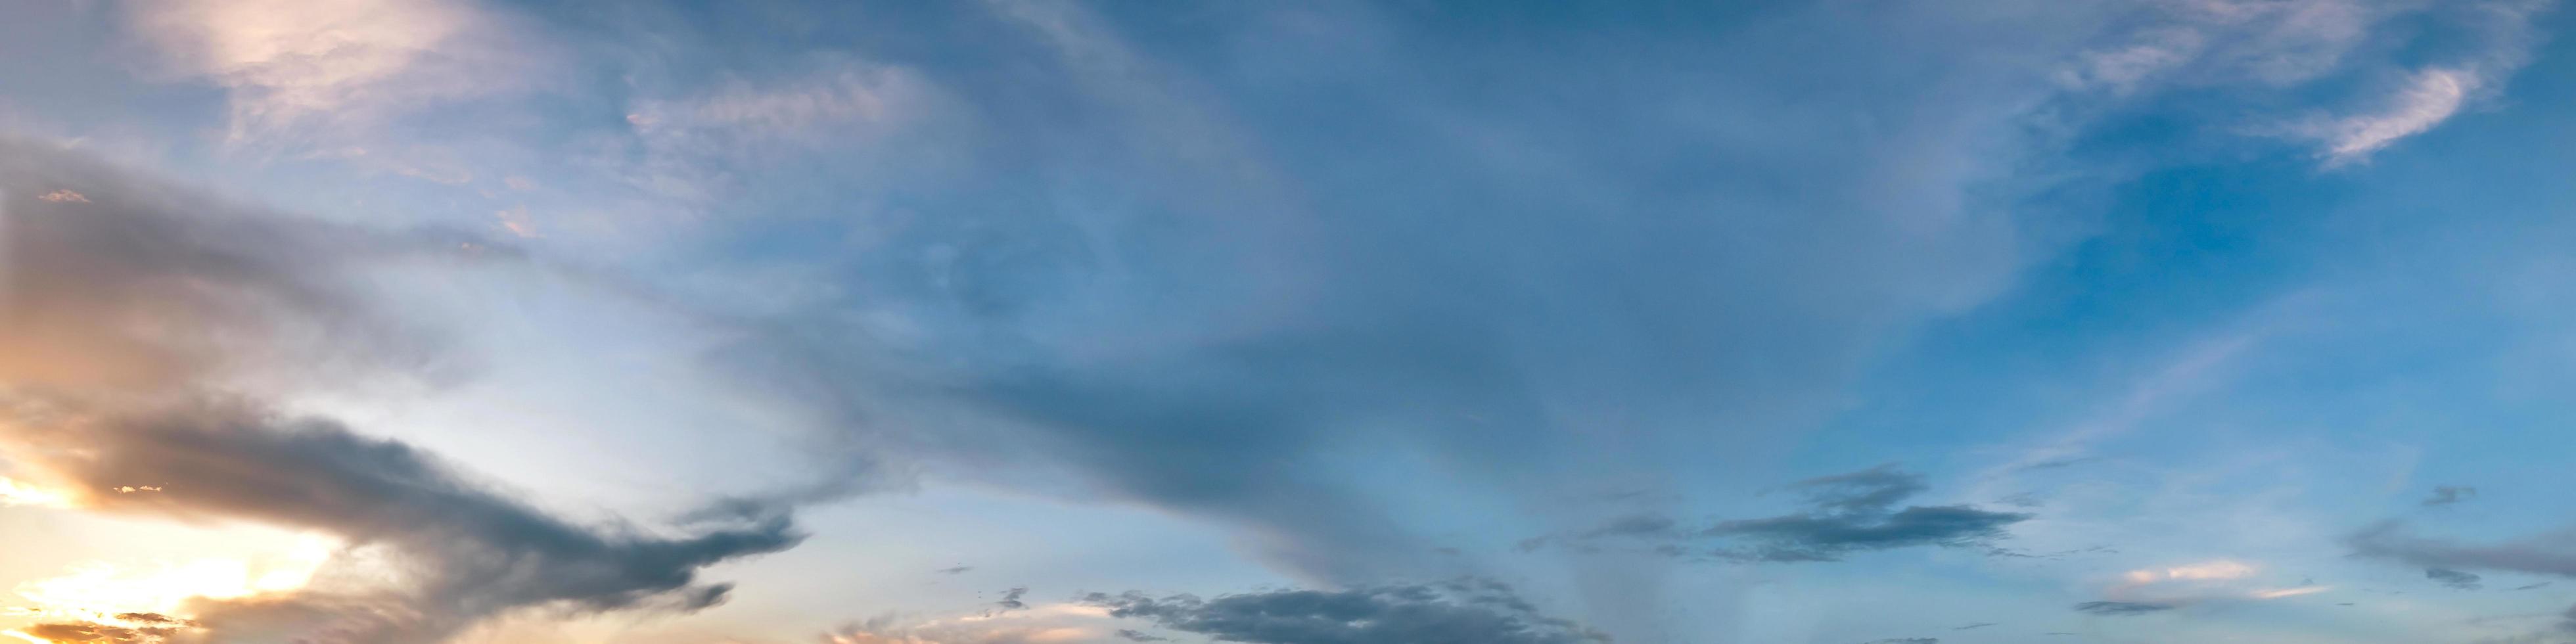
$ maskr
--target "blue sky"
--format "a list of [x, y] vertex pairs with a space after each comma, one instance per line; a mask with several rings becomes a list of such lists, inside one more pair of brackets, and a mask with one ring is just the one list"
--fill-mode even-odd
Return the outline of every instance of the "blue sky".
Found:
[[2564, 466], [2576, 371], [2576, 44], [2552, 37], [2575, 18], [2548, 0], [2189, 0], [1641, 3], [519, 2], [447, 0], [0, 0], [0, 318], [0, 632], [31, 642], [1411, 643], [2548, 642], [2576, 639], [2576, 470]]

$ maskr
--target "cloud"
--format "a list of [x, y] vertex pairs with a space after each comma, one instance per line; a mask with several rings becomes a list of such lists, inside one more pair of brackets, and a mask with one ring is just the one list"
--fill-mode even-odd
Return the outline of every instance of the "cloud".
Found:
[[2450, 505], [2474, 497], [2478, 494], [2477, 488], [2470, 486], [2461, 486], [2445, 485], [2433, 488], [2430, 496], [2422, 501], [2421, 505], [2428, 507]]
[[[588, 612], [651, 607], [692, 611], [724, 600], [729, 585], [697, 583], [695, 570], [716, 562], [786, 549], [801, 540], [784, 518], [674, 538], [578, 526], [466, 482], [427, 455], [401, 443], [361, 437], [328, 420], [279, 417], [236, 401], [202, 400], [145, 411], [94, 411], [36, 405], [13, 408], [7, 420], [23, 429], [5, 445], [12, 459], [41, 468], [40, 480], [75, 490], [99, 490], [145, 482], [163, 488], [159, 494], [95, 494], [83, 500], [84, 506], [100, 511], [198, 519], [247, 520], [338, 535], [350, 543], [398, 554], [393, 582], [383, 587], [317, 588], [281, 596], [205, 601], [191, 607], [195, 618], [220, 638], [292, 637], [334, 642], [433, 642], [487, 617], [531, 607]], [[76, 448], [78, 456], [41, 457]]]
[[[292, 382], [321, 381], [375, 367], [425, 365], [431, 339], [364, 305], [360, 291], [348, 280], [365, 262], [454, 255], [457, 248], [430, 235], [378, 233], [280, 218], [153, 182], [133, 180], [117, 169], [43, 145], [0, 138], [0, 269], [0, 360], [0, 386], [71, 392], [91, 390], [152, 391], [188, 388], [217, 377], [247, 375]], [[36, 197], [64, 192], [87, 195], [77, 200]], [[293, 370], [263, 368], [292, 362]]]
[[127, 10], [127, 23], [171, 72], [208, 79], [227, 90], [232, 109], [232, 136], [237, 140], [257, 136], [305, 136], [295, 130], [314, 126], [369, 125], [378, 117], [422, 107], [425, 102], [469, 97], [516, 85], [516, 72], [533, 64], [526, 49], [511, 45], [508, 24], [475, 3], [422, 0], [183, 0], [132, 4]]
[[2417, 72], [2379, 111], [2348, 116], [2317, 126], [2313, 135], [2323, 140], [2324, 152], [2330, 163], [2340, 164], [2358, 161], [2400, 139], [2426, 131], [2457, 113], [2470, 94], [2480, 89], [2486, 79], [2470, 71], [2453, 69], [2428, 69]]
[[2096, 615], [2121, 616], [2138, 615], [2171, 610], [2177, 607], [2173, 604], [2118, 601], [2091, 601], [2077, 604], [2073, 607], [2077, 611]]
[[[447, 258], [459, 251], [437, 235], [375, 232], [316, 225], [230, 206], [41, 146], [0, 141], [0, 318], [0, 451], [15, 477], [60, 494], [69, 505], [93, 511], [197, 521], [247, 521], [330, 534], [350, 545], [324, 570], [329, 581], [293, 591], [193, 602], [181, 618], [135, 614], [119, 623], [57, 625], [93, 639], [177, 627], [185, 637], [217, 641], [434, 642], [487, 618], [518, 611], [697, 610], [724, 600], [730, 586], [697, 581], [697, 570], [713, 563], [786, 549], [801, 539], [784, 516], [758, 517], [675, 536], [571, 523], [472, 481], [432, 456], [404, 443], [365, 436], [329, 419], [281, 414], [254, 392], [336, 377], [412, 372], [432, 342], [381, 314], [355, 285], [367, 267], [408, 257]], [[87, 200], [26, 199], [40, 188], [78, 190]]]
[[[935, 88], [909, 69], [842, 56], [822, 56], [802, 63], [797, 71], [756, 78], [733, 77], [681, 95], [640, 99], [626, 106], [625, 120], [633, 149], [613, 152], [625, 182], [663, 199], [676, 199], [699, 208], [715, 208], [757, 186], [776, 186], [761, 181], [764, 174], [798, 176], [796, 168], [822, 162], [902, 156], [905, 163], [924, 165], [931, 160], [930, 153], [908, 149], [899, 156], [886, 149], [911, 130], [936, 123], [935, 116], [964, 108], [947, 104]], [[889, 168], [871, 166], [869, 171], [841, 174], [874, 176], [889, 174]], [[872, 179], [843, 177], [853, 182]]]
[[2392, 520], [2369, 526], [2345, 538], [2344, 543], [2360, 557], [2393, 561], [2430, 568], [2509, 571], [2576, 578], [2576, 531], [2560, 531], [2496, 545], [2465, 545], [2449, 540], [2417, 536], [2405, 522]]
[[1118, 629], [1114, 634], [1123, 640], [1138, 642], [1153, 642], [1170, 641], [1170, 638], [1153, 635], [1130, 629]]
[[[2018, 93], [1890, 83], [1870, 64], [1804, 74], [1870, 119], [1780, 119], [1749, 106], [1802, 103], [1812, 93], [1762, 83], [1769, 70], [1731, 61], [1719, 69], [1640, 66], [1656, 77], [1613, 80], [1571, 72], [1670, 55], [1649, 42], [1603, 42], [1600, 61], [1567, 59], [1560, 48], [1515, 44], [1516, 54], [1388, 57], [1403, 69], [1351, 78], [1361, 105], [1317, 95], [1306, 81], [1262, 75], [1232, 80], [1208, 58], [1131, 42], [1083, 11], [1011, 4], [1000, 10], [1040, 39], [1033, 75], [907, 61], [903, 71], [969, 109], [973, 144], [942, 149], [955, 174], [886, 191], [907, 213], [783, 225], [778, 233], [831, 242], [762, 260], [802, 268], [794, 300], [716, 363], [810, 408], [818, 425], [864, 455], [919, 466], [927, 476], [995, 478], [1071, 496], [1140, 502], [1238, 530], [1255, 555], [1301, 578], [1352, 585], [1436, 573], [1417, 515], [1386, 507], [1360, 460], [1430, 453], [1459, 466], [1438, 471], [1479, 494], [1540, 498], [1600, 474], [1570, 464], [1585, 459], [1659, 461], [1690, 453], [1730, 453], [1821, 422], [1888, 332], [1997, 294], [2025, 250], [2006, 209], [1974, 206], [1973, 184], [2011, 164], [1989, 150], [2025, 99]], [[1799, 24], [1817, 28], [1723, 47], [1787, 46], [1798, 60], [1843, 61], [1861, 36], [1814, 42], [1833, 12], [1817, 10]], [[1601, 104], [1614, 114], [1572, 116], [1547, 97], [1636, 87], [1688, 88], [1659, 107]], [[1510, 89], [1393, 82], [1394, 77], [1466, 78], [1498, 72], [1527, 85]], [[1346, 154], [1363, 146], [1408, 176], [1353, 171]], [[1634, 171], [1641, 167], [1720, 169], [1716, 185]], [[1359, 10], [1323, 19], [1368, 24], [1396, 16]], [[1937, 98], [1933, 109], [1878, 110], [1903, 98]], [[1329, 125], [1286, 116], [1321, 109], [1340, 115]], [[1251, 109], [1233, 91], [1277, 101]], [[1517, 56], [1561, 74], [1502, 63]], [[1701, 60], [1751, 60], [1715, 51]]]
[[2475, 574], [2442, 568], [2429, 568], [2425, 570], [2426, 578], [2433, 580], [2447, 587], [2460, 590], [2476, 590], [2481, 588], [2481, 576]]
[[1338, 591], [1288, 590], [1218, 596], [1210, 600], [1182, 594], [1157, 598], [1134, 592], [1117, 595], [1091, 593], [1084, 601], [1109, 609], [1112, 617], [1147, 620], [1168, 629], [1201, 635], [1215, 640], [1253, 644], [1567, 644], [1608, 641], [1606, 637], [1564, 620], [1546, 617], [1502, 583], [1480, 580], [1463, 580], [1443, 583], [1369, 587]]
[[[2248, 106], [2276, 112], [2237, 126], [2240, 130], [2311, 141], [2327, 168], [2357, 163], [2401, 140], [2433, 129], [2485, 94], [2491, 94], [2525, 63], [2537, 38], [2534, 16], [2554, 4], [2553, 0], [2465, 0], [2451, 3], [2416, 0], [2192, 0], [2185, 2], [2121, 3], [2111, 13], [2122, 16], [2108, 37], [2065, 62], [2057, 74], [2074, 103], [2100, 102], [2110, 112], [2141, 103], [2186, 110], [2209, 109], [2212, 119], [2243, 119]], [[2320, 102], [2317, 88], [2349, 83], [2368, 89]], [[2317, 114], [2278, 113], [2280, 103], [2309, 104]], [[2418, 54], [2399, 58], [2381, 53], [2403, 46]]]
[[2005, 536], [2007, 526], [2032, 518], [2030, 514], [1987, 511], [1964, 505], [1896, 507], [1902, 502], [1929, 489], [1922, 476], [1888, 464], [1856, 472], [1806, 479], [1787, 486], [1810, 508], [1805, 512], [1759, 519], [1720, 520], [1704, 527], [1684, 529], [1677, 521], [1657, 513], [1624, 515], [1596, 528], [1565, 536], [1543, 536], [1522, 540], [1515, 548], [1525, 553], [1561, 543], [1591, 551], [1606, 539], [1660, 541], [1656, 552], [1676, 556], [1690, 554], [1686, 545], [1714, 541], [1720, 545], [1712, 552], [1718, 558], [1742, 561], [1792, 562], [1835, 561], [1852, 552], [1923, 546], [1959, 547], [1986, 544]]
[[1993, 626], [1998, 623], [1986, 622], [1978, 622], [1956, 627], [1952, 630], [1969, 630]]
[[1776, 562], [1836, 560], [1849, 552], [1921, 546], [1954, 547], [1983, 544], [2005, 536], [2004, 527], [2032, 518], [2031, 514], [1987, 511], [1963, 505], [1896, 507], [1899, 503], [1928, 489], [1921, 475], [1898, 470], [1892, 463], [1853, 473], [1809, 479], [1792, 485], [1813, 507], [1809, 512], [1761, 519], [1722, 521], [1701, 531], [1702, 536], [1749, 542], [1751, 546], [1721, 549], [1721, 556]]
[[1940, 640], [1937, 638], [1924, 637], [1926, 638], [1891, 638], [1878, 640], [1874, 640], [1864, 644], [1939, 644]]
[[1985, 511], [1966, 506], [1913, 506], [1892, 513], [1872, 515], [1797, 515], [1721, 522], [1703, 532], [1707, 535], [1753, 542], [1749, 548], [1725, 551], [1727, 556], [1777, 562], [1833, 561], [1850, 552], [1921, 546], [1957, 547], [1980, 544], [2005, 536], [2004, 527], [2032, 518], [2031, 514]]
[[1630, 537], [1670, 536], [1678, 525], [1676, 521], [1660, 514], [1648, 513], [1641, 513], [1618, 518], [1581, 535], [1587, 538], [1622, 536]]
[[180, 629], [172, 627], [155, 627], [133, 628], [87, 623], [45, 623], [22, 629], [25, 634], [64, 644], [152, 644], [166, 641], [183, 633]]
[[1107, 611], [1098, 607], [1079, 604], [1047, 604], [1000, 614], [988, 612], [940, 617], [911, 617], [885, 615], [846, 625], [822, 636], [822, 644], [1031, 644], [1093, 642], [1117, 635], [1106, 630]]

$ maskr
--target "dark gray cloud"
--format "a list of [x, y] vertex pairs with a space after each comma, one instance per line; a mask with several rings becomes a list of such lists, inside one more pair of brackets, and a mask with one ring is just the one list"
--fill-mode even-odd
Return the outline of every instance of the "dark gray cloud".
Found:
[[2443, 568], [2428, 568], [2423, 572], [2427, 578], [2450, 588], [2462, 590], [2476, 590], [2482, 588], [2481, 575]]
[[[1758, 519], [1721, 520], [1696, 529], [1681, 530], [1677, 521], [1659, 514], [1646, 513], [1619, 517], [1599, 527], [1564, 537], [1539, 537], [1521, 541], [1517, 548], [1527, 552], [1561, 542], [1585, 550], [1597, 549], [1602, 539], [1664, 539], [1654, 551], [1678, 557], [1696, 553], [1692, 546], [1714, 544], [1708, 554], [1723, 559], [1743, 561], [1794, 562], [1836, 561], [1853, 552], [1923, 546], [1955, 547], [1984, 545], [2008, 535], [2004, 528], [2034, 516], [2026, 513], [1995, 512], [1964, 505], [1896, 507], [1906, 500], [1929, 489], [1921, 475], [1902, 471], [1891, 464], [1851, 473], [1807, 479], [1786, 486], [1809, 506], [1804, 512]], [[1999, 556], [2029, 556], [1990, 546], [1987, 552]]]
[[2520, 586], [2510, 589], [2515, 591], [2532, 590], [2550, 586], [2551, 582], [2544, 581]]
[[2073, 609], [2081, 612], [2098, 615], [2117, 616], [2137, 615], [2165, 611], [2175, 609], [2176, 605], [2161, 603], [2131, 602], [2118, 601], [2092, 601], [2076, 604]]
[[1986, 622], [1979, 622], [1956, 627], [1952, 630], [1969, 630], [1993, 626], [1998, 623]]
[[1937, 638], [1923, 637], [1924, 638], [1891, 638], [1871, 641], [1863, 644], [1939, 644], [1940, 640]]
[[1215, 640], [1251, 644], [1571, 644], [1608, 641], [1607, 637], [1565, 620], [1546, 617], [1502, 583], [1485, 580], [1461, 580], [1441, 583], [1367, 587], [1347, 590], [1288, 590], [1218, 596], [1210, 600], [1182, 594], [1157, 598], [1134, 592], [1117, 595], [1091, 593], [1083, 601], [1110, 609], [1112, 617], [1147, 620], [1167, 629], [1201, 635]]
[[367, 271], [402, 260], [467, 261], [502, 253], [461, 237], [336, 227], [238, 207], [42, 145], [0, 140], [0, 312], [0, 450], [11, 475], [63, 490], [91, 510], [202, 521], [248, 521], [336, 535], [361, 556], [336, 557], [313, 586], [291, 593], [193, 603], [184, 618], [138, 613], [94, 624], [54, 624], [51, 631], [70, 641], [123, 641], [164, 636], [183, 641], [296, 641], [316, 643], [432, 643], [488, 617], [519, 611], [695, 610], [723, 601], [730, 586], [696, 580], [698, 569], [716, 562], [788, 548], [800, 539], [784, 515], [746, 516], [669, 536], [622, 525], [583, 526], [558, 518], [475, 482], [408, 444], [364, 436], [331, 420], [277, 414], [244, 383], [292, 387], [345, 378], [422, 378], [441, 366], [436, 338], [382, 313], [365, 289]]
[[2450, 505], [2476, 496], [2478, 492], [2477, 488], [2470, 486], [2459, 486], [2446, 485], [2433, 488], [2430, 496], [2422, 501], [2421, 505], [2429, 507], [2436, 506]]
[[1005, 591], [1002, 598], [993, 603], [1003, 611], [1024, 609], [1028, 606], [1022, 599], [1029, 590], [1025, 587], [1014, 587]]
[[1130, 629], [1119, 629], [1113, 634], [1122, 639], [1137, 642], [1153, 642], [1170, 641], [1170, 638], [1153, 635]]
[[487, 617], [527, 608], [587, 612], [642, 608], [691, 611], [723, 601], [730, 585], [699, 583], [697, 569], [725, 560], [786, 549], [801, 540], [784, 517], [681, 536], [659, 536], [623, 527], [586, 527], [567, 522], [470, 482], [426, 454], [402, 443], [360, 436], [326, 419], [280, 417], [239, 401], [202, 399], [143, 410], [94, 411], [24, 403], [7, 409], [10, 421], [26, 430], [11, 441], [12, 455], [77, 448], [77, 454], [39, 462], [46, 479], [70, 489], [102, 490], [124, 486], [152, 486], [158, 492], [96, 495], [86, 503], [102, 511], [198, 519], [245, 520], [335, 534], [353, 546], [395, 553], [397, 587], [317, 587], [282, 597], [201, 601], [189, 609], [215, 641], [283, 639], [357, 643], [433, 642]]
[[1761, 519], [1725, 521], [1709, 528], [1705, 534], [1751, 542], [1750, 546], [1722, 549], [1725, 556], [1775, 562], [1834, 561], [1849, 552], [1919, 546], [1968, 546], [2003, 537], [2005, 526], [2032, 518], [2029, 514], [1987, 511], [1965, 506], [1912, 506], [1888, 515], [1791, 515]]
[[964, 574], [974, 569], [970, 566], [957, 566], [933, 571], [941, 574], [952, 575]]

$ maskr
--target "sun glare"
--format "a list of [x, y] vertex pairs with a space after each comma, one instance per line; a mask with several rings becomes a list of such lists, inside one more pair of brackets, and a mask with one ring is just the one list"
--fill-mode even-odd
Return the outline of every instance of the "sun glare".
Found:
[[71, 507], [71, 501], [68, 496], [5, 477], [0, 477], [0, 506]]
[[320, 536], [305, 536], [286, 552], [246, 559], [206, 558], [133, 567], [98, 561], [75, 566], [69, 575], [19, 584], [14, 592], [34, 605], [21, 611], [34, 617], [98, 621], [123, 613], [157, 613], [188, 617], [182, 609], [190, 599], [232, 599], [294, 590], [305, 586], [339, 546], [335, 540]]

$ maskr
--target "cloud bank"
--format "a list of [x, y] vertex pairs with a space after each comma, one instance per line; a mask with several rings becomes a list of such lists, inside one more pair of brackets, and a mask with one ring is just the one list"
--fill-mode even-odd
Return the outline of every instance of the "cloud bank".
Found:
[[[691, 611], [723, 601], [729, 586], [697, 581], [697, 570], [713, 563], [786, 549], [802, 538], [781, 515], [667, 536], [624, 526], [584, 527], [487, 488], [403, 442], [366, 437], [332, 420], [279, 413], [259, 392], [327, 377], [411, 372], [436, 343], [387, 319], [359, 292], [366, 267], [405, 258], [452, 258], [460, 247], [442, 236], [330, 228], [238, 208], [39, 145], [0, 141], [0, 350], [0, 451], [9, 475], [90, 510], [206, 522], [244, 521], [331, 534], [347, 545], [314, 584], [298, 590], [194, 603], [185, 618], [130, 614], [105, 623], [45, 625], [46, 632], [98, 641], [152, 637], [182, 641], [435, 642], [487, 618], [522, 610], [585, 612], [647, 608]], [[73, 191], [83, 199], [37, 198]]]

